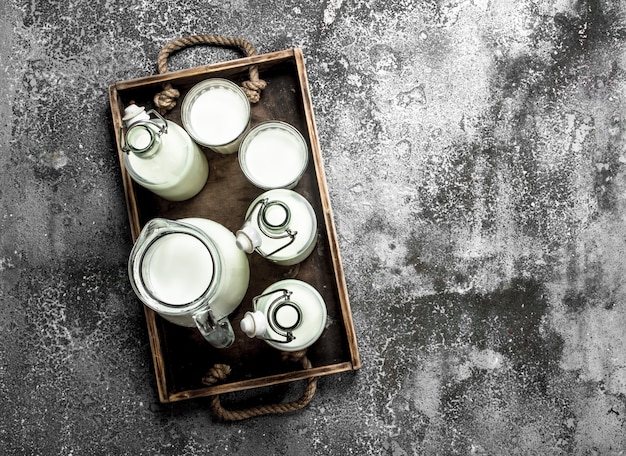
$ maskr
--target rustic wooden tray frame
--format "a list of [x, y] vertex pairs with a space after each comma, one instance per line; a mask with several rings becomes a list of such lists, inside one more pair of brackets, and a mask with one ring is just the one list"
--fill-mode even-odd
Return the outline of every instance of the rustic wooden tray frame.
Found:
[[[252, 105], [251, 126], [265, 120], [282, 120], [297, 127], [307, 141], [310, 152], [310, 161], [307, 171], [295, 189], [312, 203], [318, 218], [319, 236], [316, 251], [297, 267], [280, 267], [260, 258], [257, 253], [250, 256], [251, 278], [249, 289], [241, 305], [230, 317], [237, 336], [235, 344], [226, 350], [215, 349], [203, 340], [197, 330], [172, 325], [150, 309], [144, 306], [159, 397], [162, 402], [170, 402], [268, 386], [304, 379], [360, 369], [361, 365], [351, 312], [316, 128], [302, 50], [295, 48], [200, 67], [114, 83], [109, 88], [110, 105], [132, 236], [135, 241], [146, 221], [157, 216], [173, 219], [188, 217], [203, 217], [212, 219], [235, 231], [241, 224], [248, 204], [263, 191], [247, 182], [237, 163], [237, 154], [221, 155], [203, 148], [209, 160], [210, 172], [208, 183], [199, 195], [185, 202], [175, 203], [165, 201], [135, 184], [125, 169], [120, 146], [120, 129], [124, 107], [132, 101], [147, 108], [153, 107], [152, 99], [166, 81], [180, 90], [182, 99], [191, 86], [204, 79], [212, 77], [227, 78], [239, 84], [246, 79], [250, 65], [257, 65], [261, 76], [268, 84], [258, 103]], [[319, 290], [327, 304], [329, 319], [322, 337], [306, 352], [314, 367], [307, 369], [282, 361], [279, 352], [261, 341], [247, 338], [239, 329], [239, 322], [246, 310], [250, 310], [252, 298], [273, 282], [288, 277], [295, 277], [310, 283]], [[210, 386], [202, 384], [201, 378], [216, 362], [231, 365], [232, 373], [225, 382]], [[180, 125], [180, 103], [165, 116]]]

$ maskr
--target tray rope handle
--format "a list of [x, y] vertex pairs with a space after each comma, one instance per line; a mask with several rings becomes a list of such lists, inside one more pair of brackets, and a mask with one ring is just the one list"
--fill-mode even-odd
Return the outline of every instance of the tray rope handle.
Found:
[[[215, 35], [191, 35], [172, 40], [163, 47], [159, 53], [157, 59], [157, 66], [159, 74], [164, 74], [168, 72], [167, 60], [170, 55], [180, 50], [191, 46], [203, 44], [217, 46], [238, 48], [244, 51], [246, 56], [253, 56], [257, 54], [256, 50], [251, 43], [244, 39], [236, 37], [226, 37]], [[259, 73], [256, 65], [249, 66], [249, 80], [242, 82], [242, 88], [251, 103], [257, 103], [260, 98], [260, 93], [266, 86], [266, 82], [259, 78]], [[176, 104], [181, 93], [168, 82], [163, 84], [163, 90], [154, 96], [154, 103], [158, 110], [162, 115], [173, 108]]]
[[[219, 395], [211, 396], [210, 401], [211, 410], [217, 417], [225, 421], [237, 421], [264, 415], [293, 412], [302, 409], [310, 403], [316, 391], [318, 376], [307, 379], [306, 387], [300, 398], [290, 402], [256, 406], [245, 409], [235, 411], [226, 409], [222, 406]], [[205, 385], [209, 386], [226, 379], [231, 370], [230, 366], [223, 364], [216, 364], [202, 380]], [[295, 352], [283, 352], [282, 357], [284, 361], [298, 362], [302, 363], [303, 368], [308, 369], [312, 367], [311, 363], [306, 355], [306, 349]]]

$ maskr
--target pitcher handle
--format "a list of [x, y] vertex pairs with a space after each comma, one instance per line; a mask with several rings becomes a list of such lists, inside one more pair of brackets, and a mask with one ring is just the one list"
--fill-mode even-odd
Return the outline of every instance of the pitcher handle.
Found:
[[216, 319], [211, 308], [208, 308], [197, 312], [192, 315], [194, 321], [202, 336], [213, 346], [217, 348], [227, 348], [232, 345], [235, 339], [235, 335], [231, 324], [227, 316], [220, 319]]

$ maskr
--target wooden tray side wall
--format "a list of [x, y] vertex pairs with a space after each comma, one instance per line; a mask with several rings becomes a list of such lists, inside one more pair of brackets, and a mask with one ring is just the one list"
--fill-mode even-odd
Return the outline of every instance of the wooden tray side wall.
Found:
[[337, 288], [341, 296], [340, 301], [342, 305], [344, 321], [348, 335], [348, 339], [355, 342], [350, 345], [351, 353], [351, 359], [354, 369], [359, 369], [361, 364], [356, 342], [356, 336], [352, 319], [352, 315], [341, 258], [330, 199], [325, 174], [323, 161], [319, 142], [314, 114], [302, 50], [295, 48], [295, 57], [300, 79], [301, 96], [304, 103], [313, 157], [317, 172], [318, 186], [322, 203], [326, 228], [333, 260]]

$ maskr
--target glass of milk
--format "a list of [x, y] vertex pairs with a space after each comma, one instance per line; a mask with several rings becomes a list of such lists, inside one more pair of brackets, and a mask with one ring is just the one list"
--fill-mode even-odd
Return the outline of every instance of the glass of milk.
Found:
[[308, 164], [308, 148], [305, 140], [299, 131], [288, 123], [277, 121], [268, 121], [260, 124], [248, 131], [241, 143], [238, 156], [241, 169], [249, 181], [256, 186], [266, 190], [280, 188], [291, 189], [295, 187], [305, 171]]
[[229, 80], [218, 78], [211, 78], [200, 82], [192, 87], [183, 99], [181, 107], [181, 120], [185, 129], [194, 140], [199, 144], [210, 148], [216, 152], [224, 154], [231, 154], [237, 151], [243, 135], [249, 124], [250, 118], [250, 102], [241, 88]]

